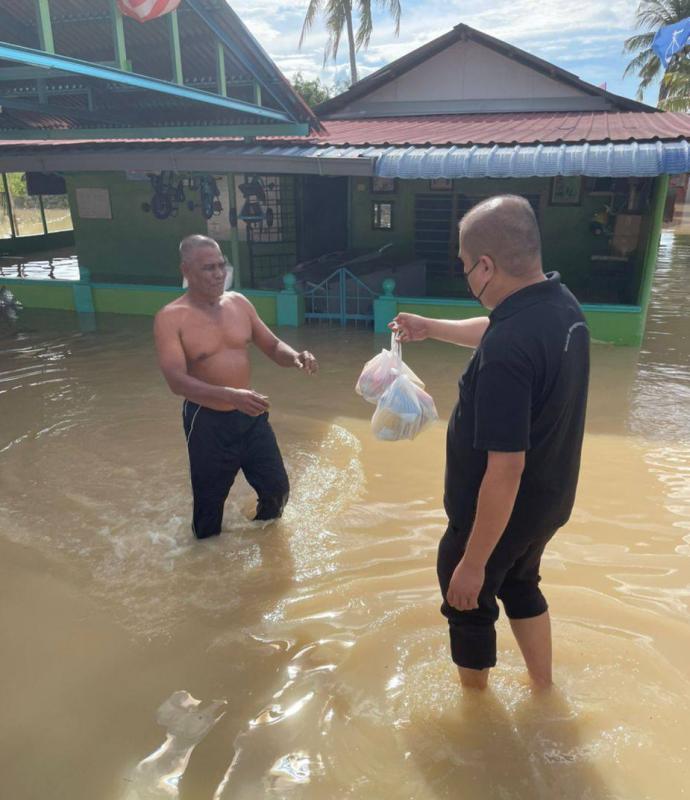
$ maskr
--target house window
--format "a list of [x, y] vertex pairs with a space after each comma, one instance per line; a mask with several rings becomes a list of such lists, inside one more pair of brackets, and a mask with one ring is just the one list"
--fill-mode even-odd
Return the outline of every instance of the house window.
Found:
[[29, 236], [39, 236], [61, 231], [73, 230], [68, 198], [66, 194], [28, 194], [26, 173], [15, 173], [0, 173], [0, 238], [11, 238]]
[[372, 226], [374, 230], [393, 230], [393, 204], [390, 202], [373, 202], [373, 213]]

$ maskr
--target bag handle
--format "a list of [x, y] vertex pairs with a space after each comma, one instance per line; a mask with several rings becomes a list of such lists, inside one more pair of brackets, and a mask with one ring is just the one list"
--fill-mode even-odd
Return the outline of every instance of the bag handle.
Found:
[[391, 336], [391, 343], [390, 350], [397, 365], [399, 368], [402, 364], [402, 356], [401, 352], [402, 348], [402, 343], [397, 337], [396, 333], [392, 331]]

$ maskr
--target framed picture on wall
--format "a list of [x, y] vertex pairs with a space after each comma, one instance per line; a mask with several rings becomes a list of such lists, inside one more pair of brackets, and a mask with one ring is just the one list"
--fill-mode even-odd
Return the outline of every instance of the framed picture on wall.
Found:
[[370, 189], [372, 194], [391, 194], [397, 192], [397, 182], [395, 178], [384, 178], [375, 176], [371, 178], [371, 185]]
[[549, 199], [550, 205], [555, 206], [575, 206], [581, 204], [582, 196], [582, 176], [556, 176], [551, 179], [551, 187]]
[[453, 183], [452, 179], [440, 178], [435, 179], [431, 179], [429, 182], [429, 187], [431, 191], [446, 191], [450, 192], [453, 188]]

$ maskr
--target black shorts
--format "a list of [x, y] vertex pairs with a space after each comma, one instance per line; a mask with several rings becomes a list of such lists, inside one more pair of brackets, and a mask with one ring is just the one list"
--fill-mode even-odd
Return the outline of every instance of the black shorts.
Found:
[[253, 417], [238, 411], [216, 411], [186, 400], [183, 405], [183, 423], [188, 448], [194, 504], [192, 530], [196, 538], [205, 538], [219, 534], [221, 530], [224, 504], [238, 471], [242, 470], [248, 482], [257, 493], [256, 520], [270, 520], [281, 516], [289, 494], [289, 483], [277, 442], [266, 413]]
[[463, 556], [470, 533], [449, 526], [441, 540], [438, 549], [437, 572], [443, 600], [441, 611], [448, 620], [452, 659], [458, 666], [478, 670], [496, 666], [496, 643], [495, 624], [499, 615], [497, 597], [502, 601], [507, 616], [512, 619], [521, 619], [539, 616], [547, 610], [547, 603], [539, 588], [540, 576], [540, 561], [545, 547], [557, 529], [541, 530], [510, 522], [486, 565], [485, 581], [478, 598], [478, 608], [470, 611], [460, 611], [449, 605], [445, 598], [453, 572]]

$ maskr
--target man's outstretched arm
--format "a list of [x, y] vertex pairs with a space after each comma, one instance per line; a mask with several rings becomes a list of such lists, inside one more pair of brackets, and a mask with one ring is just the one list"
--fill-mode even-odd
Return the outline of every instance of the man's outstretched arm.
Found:
[[289, 345], [277, 337], [259, 317], [252, 303], [242, 296], [242, 301], [250, 318], [252, 327], [252, 338], [257, 347], [266, 355], [278, 365], [284, 367], [294, 367], [305, 370], [309, 374], [313, 374], [318, 371], [318, 364], [314, 356], [308, 351], [297, 352]]
[[430, 338], [462, 346], [477, 348], [489, 324], [489, 316], [482, 316], [464, 320], [445, 320], [429, 318], [414, 314], [404, 312], [397, 315], [393, 321], [388, 326], [398, 334], [400, 340], [404, 342], [420, 341]]

